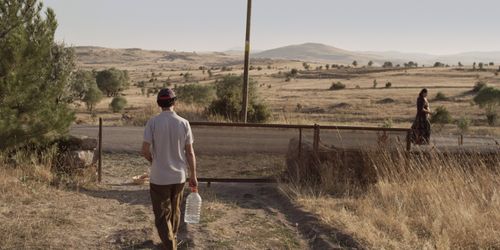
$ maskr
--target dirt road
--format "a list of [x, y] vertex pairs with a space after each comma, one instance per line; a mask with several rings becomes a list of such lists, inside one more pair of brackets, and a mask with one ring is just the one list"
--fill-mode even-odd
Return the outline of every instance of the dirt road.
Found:
[[[197, 127], [192, 127], [195, 139], [195, 147], [198, 154], [206, 154], [215, 155], [219, 154], [228, 155], [238, 155], [250, 153], [275, 154], [284, 155], [287, 151], [289, 140], [294, 137], [298, 137], [298, 129], [241, 128], [237, 128], [223, 127], [225, 128], [195, 126]], [[142, 144], [143, 132], [144, 128], [140, 127], [103, 127], [103, 150], [109, 152], [138, 152]], [[377, 132], [321, 130], [321, 142], [327, 145], [332, 145], [338, 147], [346, 148], [377, 147]], [[460, 148], [476, 148], [487, 149], [492, 147], [496, 149], [499, 138], [485, 137], [464, 137], [464, 145]], [[458, 148], [458, 138], [455, 136], [433, 136], [432, 142], [436, 147], [450, 149]], [[82, 135], [96, 138], [98, 133], [98, 126], [78, 125], [71, 128], [70, 133], [74, 135]], [[392, 132], [388, 134], [392, 141], [404, 143], [405, 137], [405, 133]], [[305, 139], [312, 140], [313, 130], [303, 130], [303, 135]]]

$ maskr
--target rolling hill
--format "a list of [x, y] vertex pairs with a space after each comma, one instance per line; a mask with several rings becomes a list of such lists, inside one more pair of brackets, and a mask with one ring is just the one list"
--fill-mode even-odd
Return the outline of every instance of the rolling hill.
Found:
[[350, 64], [355, 60], [361, 65], [365, 64], [370, 60], [379, 65], [386, 61], [390, 61], [396, 64], [401, 64], [410, 61], [414, 61], [420, 64], [432, 65], [437, 61], [447, 64], [454, 65], [460, 61], [465, 65], [475, 62], [481, 62], [486, 63], [493, 62], [500, 63], [500, 51], [484, 52], [469, 52], [447, 55], [435, 55], [420, 53], [408, 53], [393, 51], [375, 52], [377, 51], [350, 51], [319, 43], [305, 43], [303, 44], [286, 46], [268, 50], [252, 54], [252, 57], [261, 58], [296, 60], [314, 62], [329, 63]]

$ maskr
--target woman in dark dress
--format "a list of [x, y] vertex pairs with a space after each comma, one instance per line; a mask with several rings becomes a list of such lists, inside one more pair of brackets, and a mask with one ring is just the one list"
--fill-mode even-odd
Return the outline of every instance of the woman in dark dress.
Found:
[[427, 102], [427, 89], [423, 88], [420, 92], [417, 101], [417, 112], [416, 117], [411, 128], [412, 128], [412, 139], [411, 137], [413, 143], [419, 145], [424, 145], [429, 144], [430, 140], [431, 129], [431, 125], [429, 119], [431, 113], [428, 100]]

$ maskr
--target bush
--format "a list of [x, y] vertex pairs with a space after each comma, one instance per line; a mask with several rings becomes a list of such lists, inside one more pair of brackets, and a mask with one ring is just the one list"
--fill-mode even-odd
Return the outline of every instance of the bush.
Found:
[[179, 102], [187, 103], [190, 104], [194, 103], [195, 104], [206, 105], [210, 103], [215, 97], [215, 90], [213, 86], [206, 85], [192, 84], [186, 84], [188, 85], [178, 86], [175, 88], [175, 92], [178, 98]]
[[433, 66], [434, 67], [445, 67], [445, 65], [443, 63], [439, 62], [435, 62]]
[[385, 68], [389, 68], [393, 67], [393, 63], [389, 61], [385, 61], [387, 62], [384, 62], [382, 67]]
[[387, 82], [385, 85], [385, 88], [391, 88], [392, 87], [392, 83], [391, 82]]
[[487, 87], [487, 83], [482, 81], [478, 81], [474, 86], [472, 92], [476, 93], [480, 91], [482, 88]]
[[389, 118], [384, 120], [382, 125], [380, 126], [383, 128], [392, 128], [393, 126], [393, 122], [392, 118]]
[[247, 117], [248, 121], [253, 122], [264, 122], [268, 120], [271, 116], [271, 112], [264, 103], [254, 103], [248, 111]]
[[110, 105], [111, 110], [115, 113], [121, 112], [125, 107], [127, 105], [127, 101], [124, 97], [118, 96], [119, 97], [114, 97], [111, 102]]
[[[234, 120], [239, 120], [241, 114], [242, 108], [241, 102], [242, 98], [242, 93], [243, 77], [234, 75], [226, 75], [222, 80], [215, 83], [216, 93], [216, 99], [212, 101], [207, 110], [209, 115], [223, 116], [227, 119]], [[266, 105], [259, 100], [256, 95], [256, 86], [257, 82], [252, 79], [249, 79], [248, 104], [248, 111], [247, 118], [249, 122], [265, 122], [270, 118], [271, 114], [267, 109]]]
[[340, 90], [345, 88], [347, 86], [339, 81], [337, 82], [332, 83], [329, 89], [330, 90]]
[[498, 119], [498, 114], [495, 112], [487, 112], [486, 115], [488, 124], [491, 126], [493, 126], [497, 123]]
[[438, 92], [435, 97], [435, 100], [440, 101], [444, 101], [448, 99], [444, 93], [440, 92]]
[[469, 129], [471, 123], [470, 119], [466, 118], [467, 117], [463, 117], [458, 120], [457, 121], [457, 127], [462, 135], [464, 133]]
[[433, 114], [432, 112], [432, 116], [430, 122], [434, 124], [437, 124], [442, 125], [450, 123], [452, 120], [451, 114], [449, 112], [444, 106], [439, 106]]
[[500, 104], [500, 89], [492, 87], [483, 87], [472, 100], [481, 107], [485, 109], [488, 122], [489, 125], [495, 125], [497, 118], [497, 109]]

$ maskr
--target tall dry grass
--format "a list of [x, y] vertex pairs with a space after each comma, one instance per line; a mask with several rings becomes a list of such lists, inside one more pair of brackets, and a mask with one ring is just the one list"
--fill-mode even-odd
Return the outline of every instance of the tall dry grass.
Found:
[[[286, 190], [306, 209], [316, 214], [326, 223], [344, 230], [352, 235], [368, 248], [375, 249], [495, 249], [500, 247], [500, 153], [492, 154], [488, 160], [478, 154], [458, 154], [437, 151], [409, 153], [403, 152], [376, 151], [378, 152], [366, 152], [366, 159], [372, 163], [377, 175], [377, 182], [360, 195], [351, 195], [347, 192], [340, 196], [333, 191], [338, 189], [338, 183], [328, 183], [328, 176], [333, 173], [331, 169], [322, 168], [322, 180], [327, 182], [320, 186], [314, 185], [310, 187], [288, 186]], [[360, 187], [352, 186], [344, 190], [356, 190]]]

